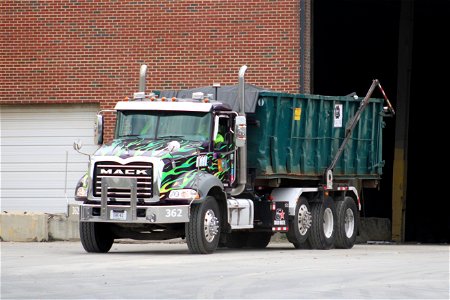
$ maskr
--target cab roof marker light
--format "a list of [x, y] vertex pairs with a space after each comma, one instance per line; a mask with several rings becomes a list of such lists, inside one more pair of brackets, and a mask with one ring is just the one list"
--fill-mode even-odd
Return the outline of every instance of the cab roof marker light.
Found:
[[204, 93], [202, 92], [195, 92], [193, 93], [192, 94], [192, 99], [195, 100], [199, 101], [200, 100], [204, 98]]
[[137, 92], [133, 94], [133, 98], [136, 100], [141, 100], [145, 99], [145, 92]]

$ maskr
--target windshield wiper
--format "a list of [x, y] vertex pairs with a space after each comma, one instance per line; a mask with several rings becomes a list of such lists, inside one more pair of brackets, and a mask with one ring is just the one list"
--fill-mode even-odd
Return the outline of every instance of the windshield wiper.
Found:
[[143, 137], [143, 135], [139, 134], [128, 134], [126, 135], [121, 135], [120, 138], [133, 137]]
[[180, 138], [185, 139], [185, 136], [181, 135], [167, 135], [165, 136], [159, 136], [158, 138], [162, 139], [175, 138]]

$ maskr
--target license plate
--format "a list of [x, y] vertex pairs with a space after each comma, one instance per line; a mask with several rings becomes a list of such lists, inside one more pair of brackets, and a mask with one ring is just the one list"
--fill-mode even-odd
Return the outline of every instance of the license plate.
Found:
[[124, 221], [127, 220], [127, 211], [119, 210], [111, 210], [110, 213], [110, 219], [113, 220], [120, 220]]

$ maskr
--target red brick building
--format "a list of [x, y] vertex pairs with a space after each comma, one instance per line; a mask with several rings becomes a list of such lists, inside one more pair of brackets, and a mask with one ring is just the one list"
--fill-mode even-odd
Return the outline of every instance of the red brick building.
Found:
[[[308, 1], [302, 4], [298, 0], [206, 1], [202, 0], [194, 1], [93, 1], [59, 0], [55, 1], [2, 1], [1, 6], [2, 11], [1, 84], [0, 100], [2, 104], [57, 103], [99, 103], [102, 109], [112, 108], [117, 101], [137, 90], [139, 65], [145, 63], [149, 65], [148, 88], [153, 89], [184, 88], [209, 85], [216, 81], [225, 84], [235, 84], [239, 67], [244, 64], [249, 65], [248, 82], [267, 88], [288, 92], [309, 91], [309, 46], [306, 41], [303, 51], [300, 47], [300, 33], [309, 40], [309, 20], [300, 20], [300, 4], [309, 9]], [[300, 69], [302, 69], [304, 86], [300, 87]], [[304, 65], [300, 65], [300, 56], [304, 56]], [[304, 29], [299, 24], [306, 24]], [[309, 13], [302, 14], [307, 17]]]
[[[0, 101], [2, 112], [3, 168], [6, 170], [24, 159], [53, 163], [57, 154], [48, 154], [69, 147], [69, 169], [72, 162], [78, 160], [70, 147], [73, 140], [79, 138], [89, 145], [95, 110], [113, 108], [116, 102], [137, 91], [140, 64], [148, 64], [147, 86], [149, 90], [186, 88], [209, 85], [216, 81], [224, 85], [236, 83], [239, 67], [245, 64], [249, 67], [246, 78], [247, 82], [269, 89], [288, 92], [310, 92], [310, 26], [311, 0], [228, 0], [224, 1], [210, 0], [125, 1], [109, 0], [91, 0], [19, 1], [7, 0], [1, 2]], [[14, 169], [18, 178], [6, 184], [14, 197], [18, 194], [21, 186], [18, 182], [25, 176]], [[64, 167], [55, 167], [47, 172], [50, 181], [64, 178]], [[69, 175], [68, 185], [71, 190], [85, 164]], [[107, 138], [111, 139], [114, 125], [108, 117], [106, 127]], [[43, 178], [41, 171], [50, 165], [36, 166], [34, 178]], [[61, 192], [55, 192], [41, 197], [61, 197]], [[24, 198], [29, 198], [37, 193], [31, 191]], [[29, 172], [28, 164], [23, 170]]]

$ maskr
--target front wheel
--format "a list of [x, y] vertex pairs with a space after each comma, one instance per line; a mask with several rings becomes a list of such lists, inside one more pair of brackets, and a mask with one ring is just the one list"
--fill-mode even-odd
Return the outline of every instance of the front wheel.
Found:
[[349, 249], [353, 247], [355, 243], [357, 234], [357, 207], [355, 202], [352, 198], [347, 196], [341, 201], [337, 201], [337, 221], [338, 225], [337, 228], [337, 232], [335, 244], [337, 248]]
[[106, 223], [86, 222], [80, 222], [79, 227], [80, 239], [83, 247], [87, 252], [100, 253], [104, 253], [108, 252], [111, 248], [113, 244], [114, 240], [113, 235], [110, 229], [110, 225]]
[[311, 204], [312, 218], [311, 234], [309, 238], [309, 241], [313, 249], [329, 249], [333, 246], [336, 237], [337, 225], [337, 216], [335, 204], [331, 197], [327, 197], [321, 202]]
[[189, 251], [194, 254], [208, 254], [214, 252], [218, 246], [221, 228], [220, 219], [220, 211], [216, 199], [211, 196], [207, 196], [203, 202], [199, 204], [193, 204], [191, 207], [190, 219], [185, 228], [186, 239]]

